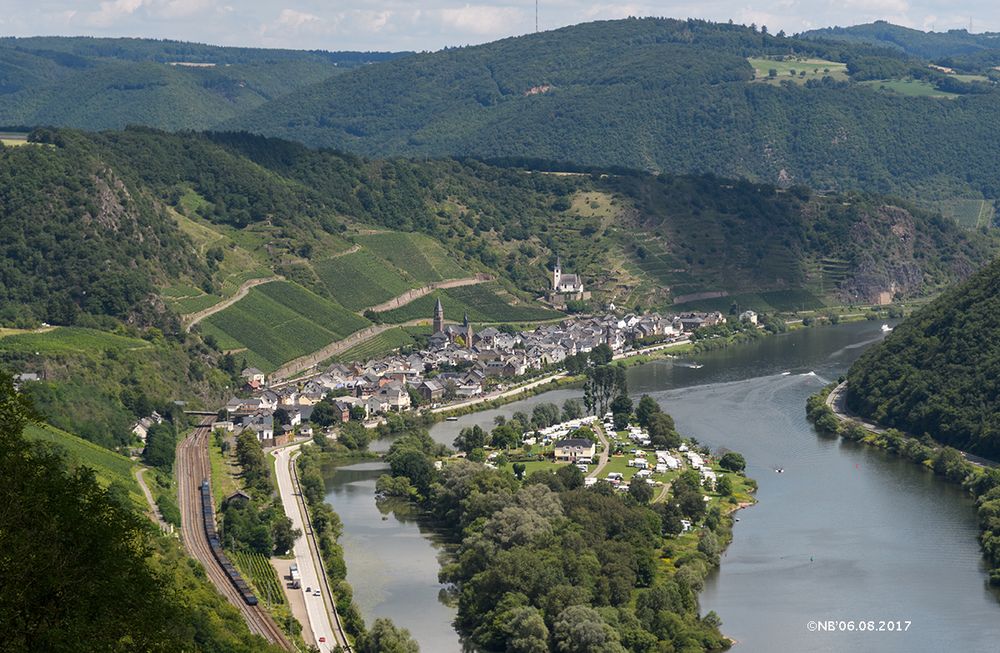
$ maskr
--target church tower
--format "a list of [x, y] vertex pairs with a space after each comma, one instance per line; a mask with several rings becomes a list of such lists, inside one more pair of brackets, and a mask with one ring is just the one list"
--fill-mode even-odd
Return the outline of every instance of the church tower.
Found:
[[557, 256], [557, 260], [553, 272], [553, 291], [558, 292], [559, 286], [561, 279], [562, 274], [561, 269], [561, 258]]
[[465, 313], [463, 323], [463, 335], [467, 348], [471, 348], [473, 343], [473, 330], [467, 313]]
[[432, 332], [435, 334], [444, 331], [444, 310], [440, 298], [438, 298], [435, 308], [432, 326]]

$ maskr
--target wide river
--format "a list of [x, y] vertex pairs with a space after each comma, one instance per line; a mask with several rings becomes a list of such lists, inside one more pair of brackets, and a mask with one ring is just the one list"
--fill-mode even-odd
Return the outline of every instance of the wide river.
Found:
[[[733, 650], [750, 652], [819, 651], [1000, 651], [1000, 603], [985, 582], [973, 502], [957, 488], [934, 478], [929, 472], [872, 448], [818, 436], [804, 417], [805, 398], [844, 372], [863, 349], [881, 338], [878, 323], [867, 322], [797, 331], [697, 357], [698, 369], [691, 360], [659, 361], [628, 370], [630, 393], [653, 395], [674, 417], [680, 431], [711, 447], [738, 450], [748, 458], [748, 474], [759, 481], [758, 504], [739, 513], [732, 542], [717, 573], [710, 576], [701, 597], [702, 613], [713, 609], [723, 621], [722, 631], [739, 642]], [[425, 653], [455, 653], [462, 648], [451, 624], [455, 611], [445, 603], [437, 577], [441, 539], [403, 510], [383, 516], [372, 497], [380, 463], [367, 463], [338, 469], [327, 478], [328, 499], [344, 521], [343, 543], [350, 582], [367, 623], [385, 615], [412, 632]], [[474, 424], [492, 428], [494, 415], [530, 410], [534, 404], [581, 396], [579, 391], [567, 388], [435, 426], [430, 434], [449, 446], [460, 428]], [[829, 620], [911, 622], [906, 633], [811, 632], [808, 625]]]

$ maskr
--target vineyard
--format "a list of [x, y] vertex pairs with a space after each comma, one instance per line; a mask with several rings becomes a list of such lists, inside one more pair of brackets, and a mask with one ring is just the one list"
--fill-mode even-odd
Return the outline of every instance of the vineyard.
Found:
[[349, 349], [337, 357], [341, 361], [349, 362], [356, 361], [365, 361], [373, 359], [405, 346], [414, 344], [415, 340], [404, 328], [392, 328], [377, 335]]
[[313, 263], [313, 268], [324, 284], [328, 294], [348, 309], [359, 311], [371, 306], [377, 305], [401, 294], [418, 284], [404, 278], [402, 274], [391, 265], [364, 250]]
[[274, 282], [253, 288], [247, 296], [232, 306], [204, 320], [201, 324], [202, 332], [215, 338], [220, 348], [227, 350], [246, 350], [241, 355], [246, 357], [248, 363], [268, 372], [297, 357], [313, 352], [366, 326], [368, 321], [332, 301], [323, 298], [293, 283], [285, 282]]
[[418, 319], [432, 319], [436, 300], [441, 300], [447, 320], [459, 322], [466, 313], [473, 322], [524, 322], [557, 319], [563, 314], [552, 310], [537, 306], [507, 304], [497, 293], [497, 287], [491, 283], [436, 291], [399, 308], [377, 314], [384, 323], [400, 323]]
[[438, 243], [432, 239], [421, 234], [394, 232], [386, 232], [357, 237], [358, 241], [377, 256], [388, 261], [419, 282], [430, 282], [469, 276], [468, 272], [455, 263], [454, 258]]
[[284, 604], [285, 598], [277, 573], [270, 563], [268, 558], [258, 553], [250, 553], [239, 551], [229, 551], [228, 554], [246, 579], [248, 579], [259, 601], [265, 604]]
[[130, 350], [143, 349], [151, 346], [147, 341], [81, 327], [57, 327], [42, 331], [23, 331], [0, 336], [0, 351], [31, 353], [67, 353], [78, 352], [89, 353], [105, 350]]

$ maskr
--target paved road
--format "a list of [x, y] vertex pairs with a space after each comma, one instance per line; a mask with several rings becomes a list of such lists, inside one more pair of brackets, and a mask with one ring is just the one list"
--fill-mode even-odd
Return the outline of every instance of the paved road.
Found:
[[183, 542], [190, 556], [201, 563], [209, 579], [222, 595], [239, 610], [251, 631], [288, 650], [294, 649], [272, 618], [262, 606], [250, 606], [245, 603], [213, 556], [205, 534], [202, 513], [200, 486], [203, 480], [211, 478], [211, 472], [207, 449], [211, 418], [206, 418], [196, 430], [178, 445], [176, 460], [176, 475], [178, 486], [178, 500], [181, 512]]
[[593, 428], [603, 446], [603, 450], [601, 453], [598, 464], [594, 469], [587, 474], [587, 477], [596, 477], [609, 462], [610, 454], [610, 443], [604, 432], [603, 425], [598, 421], [593, 422]]
[[[826, 403], [840, 421], [851, 421], [859, 424], [867, 430], [877, 434], [883, 434], [888, 430], [875, 423], [850, 413], [846, 405], [846, 397], [845, 393], [847, 385], [846, 380], [833, 389], [827, 397]], [[958, 450], [965, 459], [972, 464], [982, 467], [1000, 467], [1000, 462], [994, 461], [964, 451]], [[915, 436], [905, 434], [909, 437]]]
[[[300, 572], [303, 596], [309, 623], [302, 626], [311, 630], [313, 638], [322, 653], [326, 653], [338, 645], [350, 650], [336, 613], [334, 601], [313, 541], [311, 537], [311, 526], [308, 522], [304, 505], [291, 467], [301, 445], [297, 444], [276, 449], [270, 453], [276, 458], [276, 479], [285, 514], [292, 521], [293, 527], [301, 530], [302, 534], [293, 544], [293, 553]], [[316, 589], [321, 589], [321, 596], [313, 596]], [[305, 594], [306, 588], [313, 590]]]
[[361, 311], [370, 310], [376, 312], [388, 311], [405, 305], [438, 289], [447, 289], [480, 284], [492, 281], [493, 277], [489, 275], [482, 275], [473, 277], [434, 282], [419, 288], [409, 290], [396, 297], [377, 305], [369, 307]]
[[253, 287], [271, 282], [283, 280], [284, 277], [277, 275], [271, 277], [252, 279], [243, 283], [234, 295], [208, 308], [185, 317], [184, 322], [186, 326], [186, 331], [190, 332], [191, 328], [196, 324], [206, 318], [217, 313], [234, 304], [246, 296]]

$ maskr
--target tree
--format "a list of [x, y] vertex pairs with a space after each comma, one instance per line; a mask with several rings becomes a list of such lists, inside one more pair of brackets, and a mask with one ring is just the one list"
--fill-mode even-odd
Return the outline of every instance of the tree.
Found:
[[147, 434], [146, 446], [143, 451], [143, 459], [149, 465], [166, 469], [170, 469], [174, 462], [176, 450], [176, 434], [173, 424], [167, 421], [151, 426]]
[[651, 396], [643, 394], [640, 400], [636, 411], [636, 420], [639, 425], [648, 428], [651, 419], [654, 414], [662, 412], [660, 406]]
[[594, 608], [582, 605], [571, 605], [560, 612], [553, 625], [553, 639], [556, 645], [556, 650], [566, 653], [625, 653], [625, 649], [621, 645], [618, 635], [602, 618]]
[[270, 492], [270, 468], [260, 443], [255, 434], [248, 430], [240, 434], [237, 439], [236, 454], [237, 459], [243, 471], [243, 477], [249, 487], [253, 487], [262, 492]]
[[390, 619], [384, 618], [377, 618], [369, 630], [359, 641], [357, 648], [359, 653], [419, 653], [419, 647], [407, 629], [396, 627]]
[[658, 412], [653, 414], [649, 420], [648, 430], [652, 444], [658, 448], [670, 449], [675, 448], [680, 445], [681, 439], [675, 428], [674, 422], [671, 416], [666, 413]]
[[582, 402], [577, 399], [568, 399], [563, 402], [561, 418], [563, 422], [581, 418], [584, 414], [584, 408]]
[[491, 436], [492, 446], [506, 449], [519, 447], [522, 441], [522, 436], [511, 424], [505, 423], [493, 429]]
[[628, 492], [629, 496], [636, 500], [641, 505], [648, 505], [652, 499], [654, 492], [652, 486], [643, 479], [633, 478], [629, 485]]
[[570, 490], [584, 486], [584, 475], [582, 471], [574, 465], [565, 465], [558, 468], [555, 475], [561, 482], [565, 489]]
[[293, 528], [292, 521], [286, 516], [282, 515], [277, 517], [272, 524], [272, 536], [274, 543], [274, 555], [283, 555], [291, 550], [297, 538], [302, 535], [301, 529]]
[[744, 458], [741, 454], [734, 452], [727, 452], [720, 458], [719, 465], [723, 468], [733, 472], [743, 472], [746, 466], [746, 462]]
[[605, 366], [611, 363], [613, 359], [613, 352], [609, 345], [602, 343], [592, 349], [589, 356], [591, 363], [595, 366]]
[[358, 422], [348, 422], [343, 424], [338, 435], [337, 441], [352, 451], [362, 451], [366, 450], [371, 439], [369, 431], [363, 425]]
[[540, 403], [535, 406], [532, 413], [531, 425], [537, 428], [545, 428], [558, 423], [560, 418], [560, 413], [559, 409], [555, 404], [549, 403]]
[[627, 385], [624, 368], [618, 365], [612, 366], [607, 365], [587, 369], [587, 378], [584, 385], [584, 404], [591, 413], [602, 415], [607, 412], [612, 400], [619, 396], [627, 394]]
[[519, 606], [504, 613], [507, 636], [507, 653], [549, 653], [548, 640], [549, 632], [541, 611], [531, 606]]
[[478, 448], [483, 448], [486, 444], [486, 432], [478, 425], [473, 425], [475, 426], [463, 428], [453, 442], [453, 446], [460, 451], [468, 453]]
[[340, 411], [336, 409], [331, 401], [327, 399], [323, 399], [313, 407], [313, 410], [310, 416], [310, 421], [315, 424], [323, 427], [330, 426], [341, 421]]
[[725, 475], [718, 479], [716, 488], [720, 495], [727, 497], [733, 495], [734, 489], [732, 480], [730, 476]]
[[515, 462], [512, 466], [512, 470], [515, 476], [519, 480], [523, 480], [524, 474], [526, 470], [526, 465], [521, 462]]
[[628, 426], [631, 416], [633, 405], [632, 400], [626, 395], [622, 394], [617, 397], [611, 402], [610, 407], [613, 417], [614, 426], [616, 430], [620, 430], [624, 429]]
[[408, 448], [391, 452], [387, 457], [389, 461], [392, 476], [403, 476], [409, 479], [411, 484], [425, 497], [428, 493], [434, 474], [434, 466], [424, 452]]

